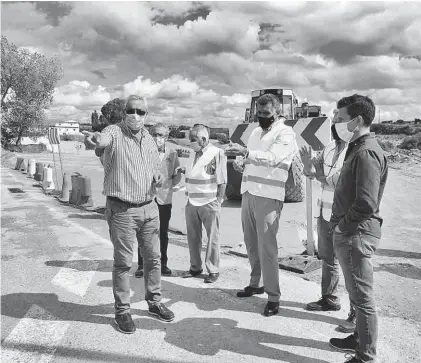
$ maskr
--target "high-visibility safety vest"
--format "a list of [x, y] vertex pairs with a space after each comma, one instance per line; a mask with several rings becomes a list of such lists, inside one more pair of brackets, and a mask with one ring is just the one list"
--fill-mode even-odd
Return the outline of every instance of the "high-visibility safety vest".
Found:
[[[291, 151], [283, 160], [280, 164], [274, 167], [264, 166], [258, 166], [251, 164], [246, 164], [243, 173], [241, 188], [241, 195], [247, 191], [251, 194], [257, 196], [284, 201], [285, 197], [285, 185], [288, 178], [288, 172], [291, 166], [295, 153]], [[271, 146], [282, 131], [286, 128], [291, 128], [282, 122], [276, 122], [268, 132], [262, 137], [263, 130], [259, 127], [254, 130], [250, 136], [246, 147], [251, 150], [267, 151]], [[298, 152], [298, 147], [294, 138], [294, 149]]]
[[196, 206], [202, 206], [216, 200], [217, 196], [217, 182], [216, 175], [210, 175], [206, 170], [206, 166], [217, 156], [220, 151], [220, 149], [211, 144], [208, 144], [203, 151], [203, 155], [197, 160], [196, 164], [189, 167], [186, 172], [186, 194], [190, 203]]
[[[346, 152], [346, 147], [342, 150], [334, 165], [333, 160], [335, 154], [336, 142], [332, 140], [325, 148], [322, 153], [322, 157], [324, 172], [326, 178], [330, 177], [341, 170], [344, 160]], [[320, 209], [320, 215], [325, 221], [330, 221], [332, 213], [332, 203], [333, 205], [335, 187], [330, 185], [326, 185], [322, 187], [320, 196], [317, 201], [317, 205]]]

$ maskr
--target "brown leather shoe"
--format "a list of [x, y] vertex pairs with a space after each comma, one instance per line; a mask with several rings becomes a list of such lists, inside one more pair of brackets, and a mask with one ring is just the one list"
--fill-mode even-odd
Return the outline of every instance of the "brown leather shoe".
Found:
[[209, 275], [205, 277], [204, 282], [207, 283], [211, 283], [216, 282], [219, 276], [219, 273], [209, 273]]
[[242, 297], [240, 298], [247, 297], [251, 297], [251, 296], [264, 293], [264, 287], [254, 288], [256, 287], [246, 286], [243, 291], [241, 291], [237, 292], [237, 297]]

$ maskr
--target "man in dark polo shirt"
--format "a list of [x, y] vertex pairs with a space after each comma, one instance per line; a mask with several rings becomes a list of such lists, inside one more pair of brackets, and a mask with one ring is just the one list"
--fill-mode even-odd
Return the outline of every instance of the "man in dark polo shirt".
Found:
[[332, 227], [335, 252], [344, 274], [346, 288], [349, 294], [351, 302], [356, 311], [356, 331], [345, 339], [331, 338], [330, 345], [339, 350], [355, 352], [355, 356], [348, 360], [349, 363], [375, 362], [378, 333], [378, 326], [373, 287], [373, 268], [371, 259], [379, 244], [381, 236], [382, 219], [379, 213], [379, 207], [388, 175], [388, 168], [386, 156], [377, 141], [370, 133], [370, 127], [375, 117], [375, 106], [372, 100], [368, 97], [356, 95], [342, 98], [337, 104], [339, 122], [335, 124], [335, 129], [339, 137], [344, 141], [349, 143], [341, 173], [334, 194], [331, 222]]
[[89, 148], [95, 147], [99, 149], [104, 149], [103, 161], [104, 171], [104, 185], [103, 194], [107, 197], [105, 214], [109, 227], [110, 237], [114, 247], [113, 282], [113, 290], [115, 301], [115, 320], [119, 331], [127, 334], [134, 333], [136, 329], [130, 314], [130, 288], [129, 273], [132, 263], [134, 249], [137, 242], [142, 250], [145, 281], [145, 295], [149, 308], [149, 313], [158, 317], [165, 322], [174, 320], [174, 314], [161, 301], [161, 272], [159, 232], [159, 216], [157, 204], [152, 202], [156, 194], [156, 189], [162, 181], [162, 177], [160, 173], [161, 163], [156, 145], [149, 133], [144, 127], [145, 118], [148, 112], [145, 99], [136, 95], [128, 97], [125, 108], [126, 116], [122, 122], [107, 127], [100, 133], [86, 133], [85, 145]]

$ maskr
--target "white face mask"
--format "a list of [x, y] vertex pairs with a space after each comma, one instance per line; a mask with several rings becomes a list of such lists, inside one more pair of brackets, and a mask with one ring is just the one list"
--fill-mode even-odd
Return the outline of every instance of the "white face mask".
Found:
[[165, 145], [166, 138], [164, 137], [159, 136], [155, 136], [154, 139], [157, 146], [159, 150], [163, 149]]
[[351, 141], [354, 136], [356, 130], [358, 126], [358, 123], [360, 119], [360, 116], [357, 116], [357, 117], [348, 122], [338, 123], [334, 123], [334, 127], [339, 138], [344, 141], [348, 143]]
[[134, 115], [127, 115], [125, 121], [128, 127], [132, 130], [140, 130], [140, 129], [144, 124], [145, 120], [145, 116], [143, 116], [143, 117], [136, 114], [132, 114]]
[[190, 146], [193, 150], [193, 151], [197, 152], [201, 150], [201, 147], [197, 141], [193, 142], [192, 143], [191, 141]]

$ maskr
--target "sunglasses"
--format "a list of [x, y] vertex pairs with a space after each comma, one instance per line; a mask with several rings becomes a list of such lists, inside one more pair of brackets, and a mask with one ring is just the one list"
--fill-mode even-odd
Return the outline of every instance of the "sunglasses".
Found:
[[140, 109], [133, 108], [131, 109], [126, 109], [126, 114], [131, 115], [136, 113], [137, 115], [142, 116], [146, 115], [147, 113], [147, 111]]

